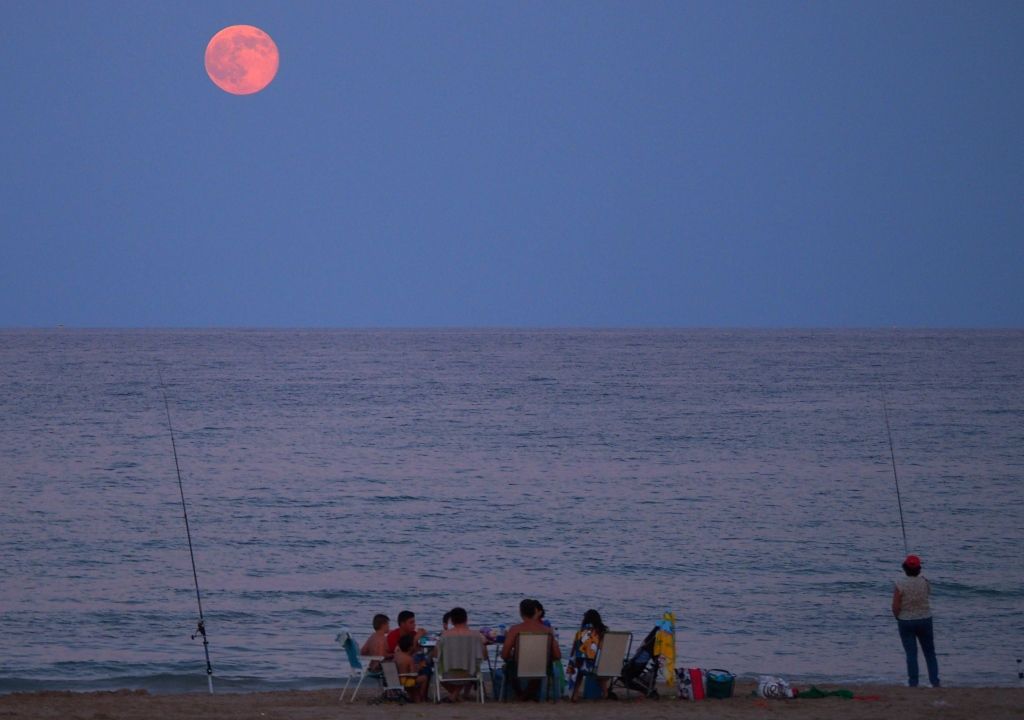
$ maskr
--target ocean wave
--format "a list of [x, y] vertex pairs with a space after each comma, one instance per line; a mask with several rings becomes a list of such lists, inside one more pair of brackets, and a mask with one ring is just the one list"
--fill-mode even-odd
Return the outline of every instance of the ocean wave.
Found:
[[993, 587], [945, 581], [943, 582], [933, 582], [933, 591], [936, 596], [942, 596], [964, 598], [1019, 598], [1024, 597], [1024, 586], [1010, 587]]

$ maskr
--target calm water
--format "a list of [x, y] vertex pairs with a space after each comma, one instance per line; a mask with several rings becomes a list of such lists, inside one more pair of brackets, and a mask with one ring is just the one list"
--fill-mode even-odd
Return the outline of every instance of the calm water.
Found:
[[949, 684], [1013, 684], [1024, 643], [1024, 332], [764, 331], [54, 331], [0, 331], [0, 690], [132, 686], [171, 690], [205, 688], [201, 643], [193, 640], [195, 596], [157, 367], [163, 368], [184, 478], [218, 688], [334, 685], [348, 670], [333, 637], [343, 623], [365, 637], [372, 614], [412, 608], [429, 629], [452, 604], [466, 605], [475, 624], [511, 622], [521, 596], [540, 597], [565, 642], [584, 609], [598, 607], [610, 626], [643, 634], [666, 608], [679, 616], [678, 651], [682, 663], [809, 680], [902, 682], [903, 655], [888, 607], [903, 548], [879, 390], [886, 387], [911, 549], [920, 553], [932, 582], [942, 677]]

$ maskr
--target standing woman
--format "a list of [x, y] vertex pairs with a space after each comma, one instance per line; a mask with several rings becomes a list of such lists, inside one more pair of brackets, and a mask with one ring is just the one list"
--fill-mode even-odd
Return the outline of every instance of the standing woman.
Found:
[[896, 581], [892, 602], [892, 611], [897, 620], [899, 633], [906, 655], [909, 687], [917, 687], [919, 680], [917, 646], [919, 642], [926, 661], [931, 687], [940, 687], [937, 661], [934, 648], [932, 615], [929, 602], [930, 592], [930, 583], [921, 574], [921, 559], [915, 555], [908, 555], [902, 565], [906, 576]]
[[[596, 670], [596, 661], [601, 642], [608, 629], [604, 624], [598, 610], [590, 609], [584, 613], [580, 628], [575, 635], [569, 660], [567, 670], [569, 676], [570, 698], [572, 702], [576, 701], [583, 687], [586, 674], [593, 674]], [[606, 694], [605, 682], [602, 682], [602, 695]]]

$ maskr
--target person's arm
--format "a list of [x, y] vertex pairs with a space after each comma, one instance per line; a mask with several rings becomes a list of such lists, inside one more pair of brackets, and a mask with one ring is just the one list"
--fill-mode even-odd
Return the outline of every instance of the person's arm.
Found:
[[902, 595], [898, 587], [894, 588], [894, 592], [892, 600], [892, 610], [894, 617], [898, 618], [901, 611], [902, 603]]
[[375, 654], [372, 647], [373, 639], [373, 635], [361, 646], [359, 653], [362, 656], [370, 656]]
[[515, 646], [515, 640], [518, 633], [518, 628], [512, 628], [507, 631], [502, 647], [501, 655], [502, 659], [507, 661], [510, 660], [513, 654]]

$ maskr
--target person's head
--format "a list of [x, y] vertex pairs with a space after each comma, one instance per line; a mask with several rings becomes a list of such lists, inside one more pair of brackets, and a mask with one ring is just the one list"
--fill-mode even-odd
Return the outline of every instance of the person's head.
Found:
[[454, 626], [464, 625], [468, 623], [468, 613], [463, 607], [455, 607], [450, 612], [450, 620]]
[[372, 624], [374, 630], [388, 632], [390, 620], [387, 615], [381, 614], [376, 614], [373, 619]]
[[543, 606], [540, 601], [535, 599], [534, 602], [536, 606], [537, 610], [536, 618], [539, 620], [543, 620], [545, 616], [545, 611]]
[[414, 645], [414, 636], [406, 634], [401, 636], [398, 641], [397, 647], [404, 653], [410, 653]]
[[590, 625], [602, 635], [608, 629], [604, 624], [600, 615], [596, 609], [589, 609], [585, 612], [580, 626]]
[[906, 575], [913, 577], [919, 575], [921, 571], [921, 559], [916, 555], [908, 555], [904, 561], [902, 566]]
[[519, 606], [520, 614], [523, 619], [530, 619], [535, 617], [537, 613], [537, 601], [528, 598], [521, 601]]
[[414, 633], [416, 629], [415, 619], [415, 615], [412, 611], [404, 610], [398, 614], [397, 619], [399, 629], [404, 633]]

